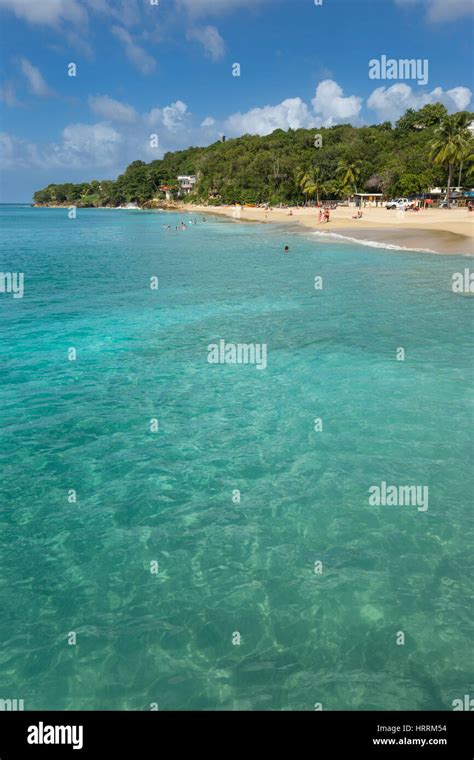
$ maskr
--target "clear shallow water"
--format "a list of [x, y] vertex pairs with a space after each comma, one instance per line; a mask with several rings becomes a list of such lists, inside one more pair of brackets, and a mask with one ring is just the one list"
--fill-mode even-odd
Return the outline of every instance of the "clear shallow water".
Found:
[[[184, 232], [164, 231], [161, 224], [175, 224], [183, 216], [123, 211], [80, 211], [77, 221], [68, 220], [66, 210], [2, 208], [2, 271], [25, 271], [25, 298], [1, 294], [2, 493], [0, 511], [0, 698], [24, 698], [26, 709], [147, 709], [155, 701], [164, 709], [312, 710], [318, 701], [327, 709], [451, 709], [452, 700], [472, 692], [472, 476], [472, 298], [451, 293], [451, 275], [469, 265], [468, 259], [386, 251], [316, 240], [310, 234], [292, 235], [282, 229], [210, 220]], [[263, 373], [250, 366], [209, 366], [206, 347], [221, 338], [234, 343], [267, 342], [269, 367]], [[381, 482], [429, 485], [429, 509], [368, 506], [368, 488]], [[324, 291], [314, 291], [314, 276], [324, 276]], [[324, 433], [312, 431], [315, 417], [324, 419]], [[406, 362], [394, 361], [398, 346], [406, 348]], [[159, 434], [149, 433], [150, 418], [159, 418]], [[160, 291], [149, 290], [152, 275], [160, 277]], [[77, 647], [66, 644], [69, 631], [77, 632]], [[77, 348], [77, 362], [66, 361], [70, 346]], [[77, 489], [77, 505], [66, 500], [70, 488]], [[396, 646], [397, 631], [405, 632], [406, 646]], [[234, 488], [241, 489], [241, 504], [231, 502]], [[236, 630], [243, 636], [240, 647], [231, 645]], [[323, 575], [313, 573], [316, 560], [323, 561]], [[159, 575], [150, 574], [151, 561], [159, 561]]]

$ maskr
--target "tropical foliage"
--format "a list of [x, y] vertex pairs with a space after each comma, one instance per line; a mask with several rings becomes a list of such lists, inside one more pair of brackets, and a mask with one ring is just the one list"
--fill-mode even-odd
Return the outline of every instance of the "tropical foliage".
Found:
[[[245, 203], [297, 204], [324, 198], [344, 199], [355, 191], [380, 192], [390, 196], [405, 196], [426, 191], [433, 186], [451, 184], [457, 170], [467, 178], [472, 177], [474, 148], [473, 140], [467, 126], [474, 118], [474, 113], [461, 112], [450, 117], [442, 104], [433, 104], [416, 111], [408, 110], [393, 127], [390, 121], [379, 125], [359, 127], [340, 125], [325, 129], [275, 130], [272, 134], [263, 137], [247, 135], [201, 148], [195, 147], [167, 154], [161, 159], [147, 164], [136, 160], [114, 181], [109, 179], [87, 183], [51, 185], [35, 193], [34, 199], [37, 204], [68, 204], [80, 206], [115, 206], [133, 202], [143, 205], [166, 198], [164, 188], [177, 189], [177, 175], [197, 175], [195, 190], [186, 200], [213, 204], [238, 202]], [[322, 147], [315, 147], [315, 134], [321, 134]]]
[[453, 172], [456, 166], [462, 166], [464, 160], [469, 158], [472, 140], [467, 129], [469, 118], [467, 114], [461, 113], [450, 116], [445, 116], [438, 125], [435, 131], [435, 137], [432, 143], [432, 157], [435, 165], [443, 167], [448, 173], [447, 186], [448, 190], [446, 199], [449, 207], [450, 195], [450, 191], [452, 184]]

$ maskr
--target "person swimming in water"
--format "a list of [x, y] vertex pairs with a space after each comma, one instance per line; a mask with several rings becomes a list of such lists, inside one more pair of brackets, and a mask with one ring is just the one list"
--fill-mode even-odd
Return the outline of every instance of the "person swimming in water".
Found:
[[289, 253], [289, 246], [286, 245], [284, 249], [285, 254], [286, 253]]

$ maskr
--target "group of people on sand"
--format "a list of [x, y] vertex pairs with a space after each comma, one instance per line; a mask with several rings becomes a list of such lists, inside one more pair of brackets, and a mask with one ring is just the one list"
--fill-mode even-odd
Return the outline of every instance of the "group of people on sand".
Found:
[[[186, 222], [182, 221], [179, 225], [175, 227], [176, 232], [177, 231], [182, 231], [187, 230], [187, 226]], [[195, 218], [194, 220], [188, 222], [188, 225], [197, 225], [199, 221]], [[162, 225], [163, 229], [171, 230], [172, 226], [168, 224], [169, 225]], [[202, 222], [204, 223], [208, 220], [204, 217], [202, 217]]]
[[364, 218], [363, 217], [363, 213], [360, 209], [357, 213], [352, 216], [352, 219], [356, 219], [356, 220]]
[[324, 222], [325, 223], [329, 223], [330, 221], [330, 211], [329, 207], [325, 207], [324, 209], [321, 208], [319, 212], [319, 219], [318, 223], [320, 224]]

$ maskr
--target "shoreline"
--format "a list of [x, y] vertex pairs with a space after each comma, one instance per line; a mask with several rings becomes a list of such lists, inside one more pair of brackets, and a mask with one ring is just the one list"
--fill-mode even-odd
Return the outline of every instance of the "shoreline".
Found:
[[[383, 207], [363, 209], [363, 218], [356, 221], [352, 217], [358, 209], [341, 205], [331, 211], [330, 223], [318, 223], [319, 209], [312, 207], [294, 207], [269, 209], [241, 206], [211, 206], [199, 204], [186, 204], [181, 201], [134, 208], [118, 207], [83, 207], [114, 210], [127, 210], [162, 211], [224, 217], [233, 222], [291, 225], [295, 230], [312, 232], [330, 241], [349, 242], [377, 248], [448, 255], [474, 256], [474, 212], [469, 213], [466, 209], [425, 209], [417, 213], [407, 212], [402, 216]], [[68, 208], [70, 204], [37, 204], [33, 208]]]
[[331, 213], [330, 223], [318, 223], [319, 209], [313, 208], [269, 209], [232, 206], [218, 206], [190, 205], [181, 203], [178, 210], [226, 217], [235, 222], [252, 222], [272, 224], [286, 224], [300, 227], [334, 240], [341, 240], [379, 247], [438, 254], [474, 256], [474, 212], [469, 212], [465, 209], [428, 209], [416, 213], [406, 211], [403, 217], [397, 216], [397, 212], [381, 208], [363, 208], [364, 217], [358, 221], [351, 218], [357, 209], [350, 207], [339, 207]]

